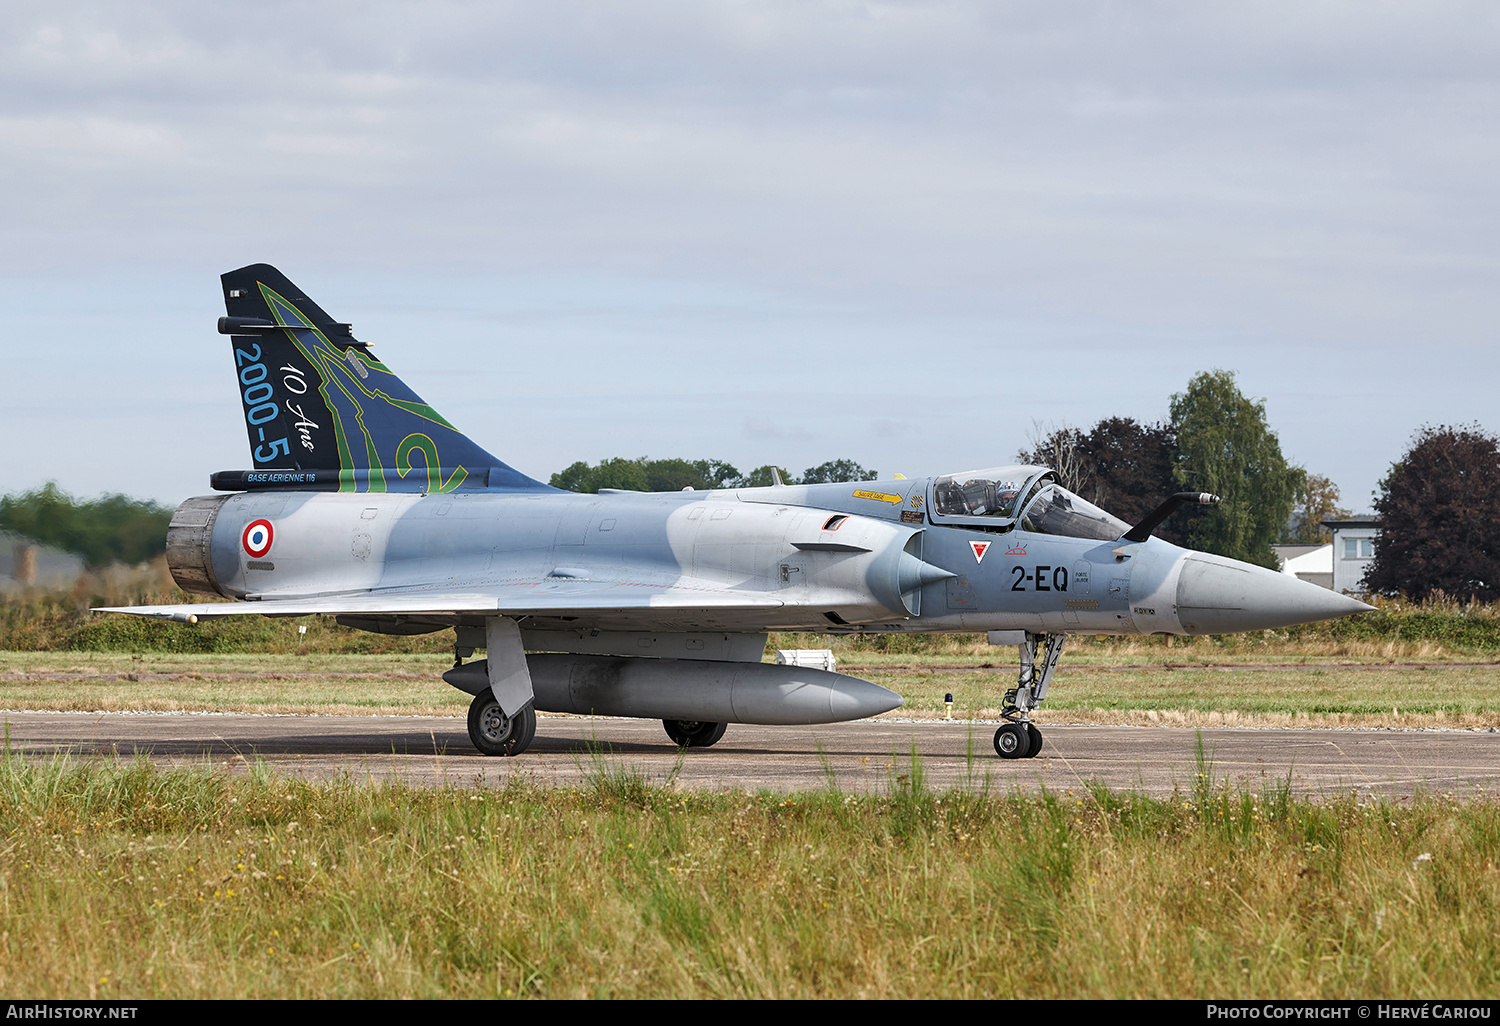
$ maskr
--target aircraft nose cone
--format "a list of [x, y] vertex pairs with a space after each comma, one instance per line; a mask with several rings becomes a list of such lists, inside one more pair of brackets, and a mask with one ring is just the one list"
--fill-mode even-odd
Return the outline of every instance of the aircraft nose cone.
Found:
[[1227, 558], [1196, 552], [1185, 557], [1177, 588], [1177, 615], [1188, 634], [1217, 634], [1277, 628], [1335, 618], [1371, 610], [1375, 607], [1288, 575]]

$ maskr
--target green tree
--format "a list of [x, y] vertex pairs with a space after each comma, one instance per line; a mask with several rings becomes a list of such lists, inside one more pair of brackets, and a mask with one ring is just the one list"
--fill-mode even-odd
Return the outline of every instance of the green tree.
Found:
[[1178, 450], [1173, 474], [1180, 488], [1221, 495], [1222, 505], [1205, 510], [1193, 525], [1189, 540], [1192, 547], [1271, 568], [1279, 565], [1271, 548], [1290, 518], [1299, 489], [1305, 488], [1306, 472], [1284, 460], [1276, 434], [1267, 426], [1264, 401], [1254, 403], [1239, 391], [1232, 372], [1217, 370], [1193, 376], [1184, 392], [1172, 395], [1170, 409]]
[[1323, 520], [1347, 518], [1352, 514], [1349, 510], [1338, 505], [1340, 494], [1339, 488], [1329, 479], [1321, 475], [1308, 475], [1304, 485], [1298, 492], [1293, 512], [1281, 540], [1283, 544], [1326, 544], [1332, 541], [1332, 534], [1321, 525]]
[[585, 461], [578, 461], [563, 470], [552, 475], [549, 482], [552, 487], [579, 493], [587, 493], [593, 491], [589, 486], [591, 473], [593, 468]]
[[655, 492], [670, 491], [679, 491], [685, 488], [699, 490], [711, 487], [703, 472], [703, 462], [692, 462], [680, 459], [665, 459], [663, 460], [648, 460], [643, 463], [647, 481], [647, 490]]
[[[745, 487], [762, 487], [774, 484], [771, 465], [761, 466], [743, 475], [731, 464], [718, 460], [640, 459], [616, 458], [603, 460], [596, 467], [580, 461], [553, 475], [549, 482], [553, 487], [581, 493], [595, 493], [605, 488], [644, 491], [675, 491], [690, 487], [697, 490]], [[877, 475], [851, 460], [834, 460], [809, 469], [801, 480], [783, 468], [777, 468], [783, 484], [837, 482], [874, 480]]]
[[[766, 487], [775, 484], [772, 473], [773, 465], [765, 465], [756, 468], [746, 475], [741, 483], [742, 487]], [[783, 484], [793, 484], [800, 483], [797, 478], [784, 468], [775, 468], [779, 474]]]
[[718, 460], [687, 461], [680, 459], [651, 460], [645, 456], [636, 459], [618, 458], [603, 460], [596, 467], [580, 461], [553, 475], [549, 482], [554, 487], [581, 493], [596, 493], [605, 488], [641, 491], [674, 491], [690, 488], [701, 490], [739, 486], [742, 476], [732, 465]]
[[804, 472], [800, 483], [805, 484], [870, 481], [878, 479], [877, 471], [870, 470], [851, 460], [841, 459], [823, 463]]
[[743, 478], [739, 471], [732, 465], [718, 460], [701, 460], [693, 462], [692, 466], [705, 482], [705, 487], [716, 488], [725, 488], [738, 487]]
[[165, 552], [165, 535], [173, 510], [148, 501], [137, 500], [121, 494], [104, 495], [95, 500], [81, 501], [60, 490], [54, 481], [37, 490], [0, 497], [0, 528], [82, 556], [89, 567], [98, 568], [115, 561], [136, 565]]
[[590, 467], [587, 463], [577, 462], [551, 478], [549, 483], [554, 487], [576, 492], [595, 493], [605, 488], [641, 491], [650, 491], [645, 458], [631, 459], [619, 457], [601, 461], [596, 467]]

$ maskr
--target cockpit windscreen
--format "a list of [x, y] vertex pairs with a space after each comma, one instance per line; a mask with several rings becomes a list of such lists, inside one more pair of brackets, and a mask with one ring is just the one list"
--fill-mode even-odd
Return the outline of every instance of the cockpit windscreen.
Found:
[[1055, 484], [1048, 484], [1026, 505], [1019, 526], [1023, 530], [1036, 533], [1109, 541], [1117, 540], [1130, 530], [1130, 526], [1071, 492]]

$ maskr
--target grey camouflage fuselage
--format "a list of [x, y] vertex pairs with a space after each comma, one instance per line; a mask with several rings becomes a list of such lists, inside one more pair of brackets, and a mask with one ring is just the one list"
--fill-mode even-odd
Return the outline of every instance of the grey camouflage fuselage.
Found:
[[[767, 633], [990, 632], [991, 641], [1020, 645], [1022, 676], [1006, 696], [994, 747], [1005, 758], [1036, 756], [1042, 743], [1030, 716], [1043, 699], [1065, 637], [1071, 634], [1212, 634], [1286, 626], [1354, 613], [1370, 607], [1287, 575], [1165, 543], [1149, 533], [1180, 502], [1218, 502], [1215, 496], [1180, 492], [1133, 528], [1063, 487], [1046, 467], [1006, 466], [926, 478], [663, 493], [568, 494], [525, 476], [462, 434], [276, 269], [259, 263], [224, 274], [225, 318], [254, 468], [213, 474], [211, 485], [226, 494], [189, 499], [175, 512], [167, 538], [168, 565], [184, 590], [238, 601], [127, 608], [114, 611], [188, 621], [257, 613], [274, 616], [331, 615], [347, 626], [380, 633], [417, 634], [454, 628], [457, 663], [444, 680], [472, 694], [469, 735], [485, 754], [517, 755], [532, 741], [535, 709], [660, 717], [678, 745], [711, 746], [729, 722], [824, 723], [880, 713], [900, 705], [900, 696], [863, 680], [825, 670], [761, 664]], [[483, 663], [461, 661], [482, 646]]]

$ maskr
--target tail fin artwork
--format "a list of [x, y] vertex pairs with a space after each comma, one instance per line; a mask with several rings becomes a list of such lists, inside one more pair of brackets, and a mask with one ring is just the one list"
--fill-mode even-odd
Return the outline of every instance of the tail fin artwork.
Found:
[[456, 490], [551, 490], [507, 465], [463, 435], [371, 353], [368, 345], [355, 339], [350, 324], [337, 323], [273, 266], [256, 263], [222, 275], [227, 316], [219, 320], [219, 332], [230, 335], [254, 470], [215, 473], [210, 483], [220, 491], [263, 488], [385, 492], [446, 492]]

